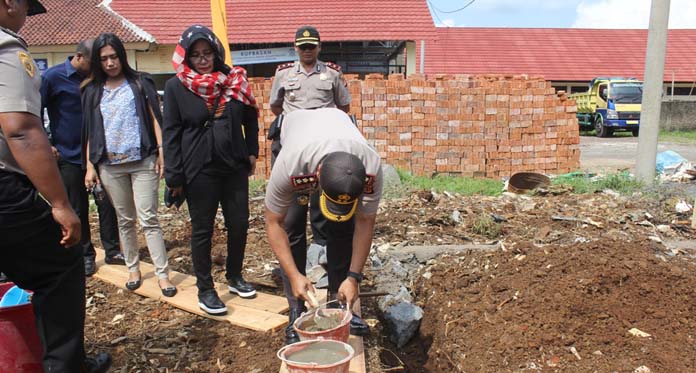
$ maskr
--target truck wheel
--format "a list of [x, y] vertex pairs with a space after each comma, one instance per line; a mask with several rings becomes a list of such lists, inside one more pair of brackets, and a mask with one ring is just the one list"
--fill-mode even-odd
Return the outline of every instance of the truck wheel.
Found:
[[597, 137], [606, 137], [611, 136], [612, 132], [612, 131], [604, 126], [603, 122], [603, 118], [601, 115], [599, 115], [595, 117], [595, 119], [594, 123], [595, 123], [594, 127], [596, 134]]
[[639, 135], [639, 129], [632, 129], [632, 134], [634, 137], [638, 137]]

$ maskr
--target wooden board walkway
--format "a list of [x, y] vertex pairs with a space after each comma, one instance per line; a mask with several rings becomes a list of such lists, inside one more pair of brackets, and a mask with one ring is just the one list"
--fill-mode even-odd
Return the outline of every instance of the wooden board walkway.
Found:
[[[366, 366], [363, 341], [363, 338], [358, 336], [350, 335], [348, 342], [353, 348], [355, 350], [355, 354], [349, 365], [349, 373], [366, 373]], [[319, 303], [321, 303], [321, 299], [326, 299], [326, 290], [317, 289], [317, 298], [320, 299]], [[361, 315], [360, 308], [360, 301], [359, 299], [353, 307], [353, 311], [358, 315]], [[281, 364], [280, 373], [288, 373], [288, 371], [285, 363]]]
[[[152, 265], [141, 261], [140, 265], [143, 281], [141, 287], [134, 292], [140, 295], [168, 303], [173, 306], [191, 313], [217, 320], [226, 321], [234, 325], [263, 332], [280, 330], [286, 326], [288, 321], [288, 316], [280, 314], [289, 310], [286, 298], [260, 292], [252, 299], [243, 299], [236, 295], [230, 294], [226, 284], [216, 283], [216, 288], [221, 299], [227, 305], [228, 313], [223, 316], [212, 316], [201, 310], [198, 306], [197, 290], [195, 277], [171, 270], [170, 277], [171, 281], [178, 287], [178, 294], [173, 297], [164, 297], [157, 283]], [[96, 261], [98, 269], [94, 277], [124, 289], [128, 276], [126, 267], [121, 265], [104, 265], [104, 252], [96, 249], [97, 255]]]

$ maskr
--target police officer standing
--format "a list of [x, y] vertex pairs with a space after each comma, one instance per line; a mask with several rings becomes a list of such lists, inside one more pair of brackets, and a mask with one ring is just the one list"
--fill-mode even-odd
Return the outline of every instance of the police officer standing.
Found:
[[[112, 362], [109, 354], [102, 354], [92, 359], [86, 359], [84, 350], [85, 282], [81, 248], [75, 245], [80, 241], [80, 223], [70, 205], [46, 135], [39, 118], [41, 106], [39, 90], [41, 77], [23, 39], [16, 34], [29, 16], [47, 12], [38, 0], [1, 0], [0, 5], [0, 238], [0, 270], [21, 288], [33, 291], [33, 303], [38, 333], [43, 347], [42, 365], [45, 372], [105, 372]], [[23, 367], [17, 366], [14, 371], [20, 371]]]
[[282, 64], [277, 68], [272, 87], [270, 102], [271, 110], [275, 115], [288, 114], [293, 111], [304, 109], [330, 108], [336, 107], [348, 113], [350, 108], [351, 97], [343, 77], [340, 66], [333, 63], [319, 61], [318, 56], [321, 50], [320, 38], [318, 30], [311, 26], [303, 26], [297, 30], [295, 38], [295, 50], [300, 60], [290, 63]]
[[[312, 282], [305, 276], [306, 243], [289, 240], [285, 225], [290, 210], [305, 204], [309, 195], [317, 194], [321, 214], [326, 220], [329, 297], [351, 305], [357, 300], [359, 283], [362, 279], [362, 270], [370, 249], [375, 220], [382, 189], [381, 160], [378, 153], [370, 146], [346, 114], [337, 109], [326, 108], [314, 110], [300, 110], [292, 112], [285, 117], [280, 141], [283, 147], [272, 170], [265, 197], [266, 211], [266, 227], [269, 242], [291, 287], [286, 293], [290, 306], [290, 324], [286, 331], [286, 343], [293, 343], [299, 340], [291, 325], [305, 309], [304, 301], [309, 299], [307, 293], [313, 290]], [[350, 325], [352, 335], [366, 335], [370, 330], [363, 320], [354, 315]]]

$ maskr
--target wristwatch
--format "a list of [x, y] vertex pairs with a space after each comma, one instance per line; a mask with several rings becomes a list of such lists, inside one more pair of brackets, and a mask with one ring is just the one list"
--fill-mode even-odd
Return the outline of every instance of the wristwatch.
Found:
[[363, 280], [364, 276], [362, 273], [352, 272], [354, 271], [349, 271], [347, 275], [347, 277], [350, 277], [356, 280], [357, 283], [359, 283]]

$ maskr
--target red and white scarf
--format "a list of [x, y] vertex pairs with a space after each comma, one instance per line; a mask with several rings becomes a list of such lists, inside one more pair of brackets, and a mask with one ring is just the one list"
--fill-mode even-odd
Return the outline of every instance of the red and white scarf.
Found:
[[199, 74], [188, 65], [185, 58], [186, 52], [185, 48], [179, 43], [176, 48], [172, 60], [172, 64], [177, 76], [184, 85], [184, 86], [197, 95], [204, 99], [209, 109], [213, 107], [217, 97], [220, 97], [220, 106], [224, 106], [225, 104], [233, 99], [241, 102], [247, 105], [255, 107], [258, 112], [258, 107], [251, 87], [247, 79], [247, 74], [245, 69], [240, 67], [232, 67], [228, 75], [218, 71], [213, 72], [209, 74]]

